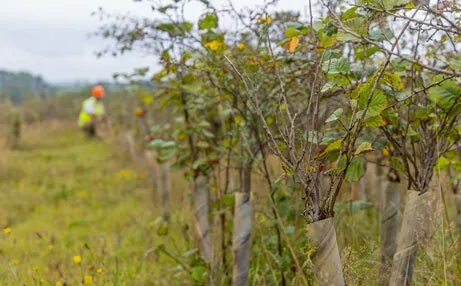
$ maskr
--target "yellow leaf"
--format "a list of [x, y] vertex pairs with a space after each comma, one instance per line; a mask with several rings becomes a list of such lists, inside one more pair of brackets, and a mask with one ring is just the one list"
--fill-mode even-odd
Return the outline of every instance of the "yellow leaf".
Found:
[[241, 43], [239, 44], [237, 45], [239, 46], [237, 46], [239, 50], [244, 50], [245, 48], [245, 44]]
[[289, 40], [288, 44], [288, 48], [290, 53], [294, 53], [299, 43], [299, 38], [297, 37], [293, 37]]
[[455, 42], [461, 42], [461, 35], [455, 35], [457, 36], [453, 36], [455, 37], [453, 38]]
[[389, 157], [390, 155], [390, 154], [387, 148], [386, 148], [382, 150], [382, 153], [384, 157]]
[[272, 19], [269, 15], [267, 18], [267, 23], [270, 24], [272, 23]]
[[370, 142], [364, 142], [362, 143], [361, 143], [355, 152], [355, 155], [359, 155], [363, 153], [374, 151], [374, 150]]

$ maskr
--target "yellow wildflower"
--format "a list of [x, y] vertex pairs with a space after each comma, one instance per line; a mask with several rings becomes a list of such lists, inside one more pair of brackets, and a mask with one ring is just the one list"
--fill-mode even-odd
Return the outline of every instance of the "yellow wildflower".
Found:
[[92, 284], [93, 280], [93, 277], [90, 275], [86, 275], [85, 274], [84, 279], [85, 284]]
[[51, 250], [49, 251], [53, 250], [54, 246], [52, 245], [48, 245], [48, 250]]
[[81, 263], [82, 258], [80, 257], [82, 256], [77, 255], [73, 257], [73, 261], [76, 265], [77, 264]]
[[6, 227], [4, 230], [5, 235], [6, 234], [9, 234], [11, 232], [11, 228], [10, 227]]
[[268, 22], [266, 23], [271, 24], [273, 21], [271, 17], [269, 15], [267, 18], [263, 17], [260, 17], [259, 20], [262, 24], [263, 23]]
[[37, 267], [39, 266], [34, 266], [33, 269], [36, 273], [37, 272], [39, 268]]
[[62, 282], [58, 282], [57, 281], [56, 286], [63, 286], [63, 283]]
[[15, 259], [14, 260], [13, 258], [12, 263], [16, 265], [19, 264], [19, 260]]
[[97, 269], [97, 273], [102, 273], [102, 269]]
[[126, 179], [129, 179], [133, 176], [132, 175], [128, 170], [121, 170], [120, 173], [121, 176]]
[[215, 51], [222, 48], [223, 46], [224, 45], [220, 42], [216, 40], [213, 41], [205, 44], [204, 47], [209, 49], [213, 51]]
[[237, 46], [239, 50], [244, 50], [245, 48], [245, 44], [241, 43], [239, 44], [237, 45], [239, 46]]

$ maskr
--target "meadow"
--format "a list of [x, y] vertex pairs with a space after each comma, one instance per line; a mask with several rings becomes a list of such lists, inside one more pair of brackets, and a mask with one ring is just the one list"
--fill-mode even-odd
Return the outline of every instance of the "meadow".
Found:
[[[171, 172], [171, 220], [166, 229], [161, 219], [162, 207], [151, 186], [147, 167], [138, 161], [134, 162], [120, 137], [113, 137], [107, 140], [89, 139], [82, 135], [71, 120], [50, 120], [25, 126], [21, 143], [12, 151], [3, 146], [0, 173], [0, 214], [3, 230], [0, 241], [0, 282], [5, 285], [190, 285], [199, 283], [201, 277], [191, 281], [188, 271], [197, 253], [193, 239], [194, 232], [190, 225], [193, 214], [188, 183], [179, 172]], [[310, 266], [306, 258], [310, 250], [306, 232], [303, 227], [304, 221], [300, 213], [299, 194], [290, 189], [289, 182], [277, 194], [277, 207], [284, 226], [284, 256], [276, 257], [277, 241], [273, 228], [273, 217], [267, 202], [267, 192], [263, 178], [257, 176], [254, 183], [256, 187], [252, 193], [253, 207], [255, 211], [251, 269], [250, 274], [252, 285], [278, 285], [278, 271], [283, 268], [290, 278], [292, 259], [288, 249], [293, 249], [308, 275]], [[359, 184], [345, 184], [336, 223], [344, 276], [348, 285], [375, 285], [379, 278], [379, 242], [378, 195], [376, 191], [380, 184], [374, 168], [368, 168], [366, 194], [373, 205], [362, 210], [347, 207], [354, 197], [360, 197]], [[446, 210], [440, 201], [435, 230], [430, 241], [418, 254], [414, 277], [415, 285], [457, 285], [461, 282], [459, 264], [459, 237], [454, 220], [452, 200], [449, 196], [445, 200]], [[216, 209], [212, 219], [216, 227], [213, 236], [220, 236], [218, 216]], [[216, 285], [226, 285], [228, 280], [216, 273]], [[271, 165], [275, 172], [281, 172], [276, 159], [272, 159]], [[162, 246], [165, 251], [152, 251]]]

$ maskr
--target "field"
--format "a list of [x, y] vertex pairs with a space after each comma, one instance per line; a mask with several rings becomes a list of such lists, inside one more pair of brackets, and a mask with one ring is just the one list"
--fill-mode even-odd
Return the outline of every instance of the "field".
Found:
[[142, 283], [144, 281], [156, 281], [151, 277], [158, 277], [164, 260], [145, 256], [146, 251], [153, 245], [156, 237], [152, 230], [152, 223], [161, 212], [155, 205], [144, 173], [137, 171], [123, 153], [114, 146], [95, 140], [89, 141], [70, 124], [55, 122], [48, 122], [39, 126], [33, 125], [26, 129], [24, 139], [18, 149], [10, 152], [3, 150], [0, 175], [1, 179], [1, 225], [5, 227], [1, 239], [1, 254], [0, 281], [5, 285], [52, 285], [59, 284], [76, 285], [83, 281], [92, 282], [98, 285], [126, 285]]
[[[4, 285], [78, 285], [82, 284], [107, 285], [180, 285], [191, 284], [186, 269], [194, 253], [193, 231], [190, 226], [192, 215], [188, 184], [179, 173], [171, 173], [172, 218], [166, 230], [158, 219], [162, 212], [159, 202], [154, 201], [154, 192], [150, 186], [146, 167], [131, 160], [116, 137], [106, 141], [86, 139], [69, 121], [50, 121], [26, 126], [19, 148], [12, 150], [3, 149], [0, 165], [0, 224], [3, 228], [0, 238], [0, 282]], [[277, 271], [284, 268], [287, 276], [295, 284], [289, 251], [294, 250], [309, 278], [310, 264], [306, 259], [309, 251], [302, 217], [296, 209], [302, 207], [298, 193], [293, 193], [288, 199], [289, 188], [283, 187], [277, 198], [279, 214], [284, 224], [283, 246], [284, 254], [281, 258], [274, 255], [277, 243], [263, 180], [256, 175], [252, 199], [256, 215], [253, 219], [252, 254], [250, 277], [253, 285], [278, 285]], [[350, 285], [374, 285], [378, 278], [379, 256], [379, 224], [377, 208], [375, 203], [371, 208], [354, 212], [343, 211], [336, 221], [338, 238], [346, 283]], [[415, 285], [456, 285], [461, 283], [459, 265], [459, 237], [453, 221], [453, 209], [450, 198], [446, 198], [450, 225], [442, 207], [436, 218], [436, 229], [429, 244], [418, 253], [414, 279]], [[369, 169], [367, 191], [371, 201], [376, 200], [376, 177]], [[214, 236], [220, 236], [217, 215], [213, 220], [215, 227]], [[223, 275], [216, 275], [217, 284], [227, 284]], [[345, 189], [342, 201], [347, 202], [351, 192]], [[276, 170], [278, 165], [274, 159], [272, 165]], [[165, 252], [155, 250], [162, 245]], [[179, 267], [177, 260], [185, 264]]]

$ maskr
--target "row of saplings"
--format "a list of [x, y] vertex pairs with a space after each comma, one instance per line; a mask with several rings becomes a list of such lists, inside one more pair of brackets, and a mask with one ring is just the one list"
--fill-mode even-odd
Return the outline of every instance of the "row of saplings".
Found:
[[[278, 181], [267, 169], [266, 160], [269, 152], [278, 158], [286, 177], [291, 177], [302, 194], [308, 235], [313, 250], [312, 261], [317, 283], [321, 285], [345, 285], [334, 226], [335, 204], [344, 181], [358, 181], [364, 174], [365, 160], [376, 161], [376, 150], [387, 150], [389, 159], [377, 163], [389, 167], [388, 184], [381, 195], [382, 281], [394, 285], [410, 285], [418, 249], [431, 232], [436, 202], [436, 177], [456, 159], [457, 145], [460, 139], [461, 59], [457, 55], [455, 42], [461, 38], [460, 28], [450, 17], [456, 17], [450, 9], [440, 11], [418, 4], [409, 3], [405, 6], [387, 1], [372, 0], [355, 7], [338, 7], [342, 13], [334, 13], [329, 4], [327, 16], [319, 21], [303, 22], [289, 13], [279, 13], [270, 18], [266, 11], [238, 11], [231, 9], [220, 12], [208, 1], [195, 1], [207, 10], [196, 24], [184, 20], [187, 3], [173, 0], [166, 6], [152, 6], [153, 19], [129, 19], [138, 24], [132, 31], [109, 24], [101, 34], [116, 41], [115, 51], [122, 53], [138, 44], [149, 47], [159, 55], [159, 62], [163, 69], [152, 78], [161, 94], [155, 99], [168, 108], [172, 130], [155, 137], [160, 139], [143, 141], [143, 146], [150, 146], [158, 151], [157, 160], [167, 162], [175, 157], [188, 176], [194, 198], [195, 225], [200, 253], [211, 265], [209, 273], [213, 273], [216, 252], [211, 241], [209, 217], [210, 209], [210, 179], [214, 168], [229, 169], [228, 157], [236, 162], [240, 185], [235, 193], [233, 240], [233, 285], [249, 285], [252, 228], [251, 179], [256, 159], [263, 164], [262, 173], [267, 179], [270, 191]], [[405, 178], [407, 194], [402, 223], [398, 228], [399, 177]], [[219, 28], [221, 12], [240, 23], [238, 31]], [[151, 124], [138, 112], [145, 138], [150, 138]], [[293, 254], [297, 283], [302, 283], [303, 267]], [[272, 208], [277, 229], [284, 235], [276, 209]], [[218, 166], [211, 164], [210, 153], [220, 159]], [[138, 71], [138, 75], [145, 75], [146, 71]], [[210, 284], [216, 277], [210, 274]]]

